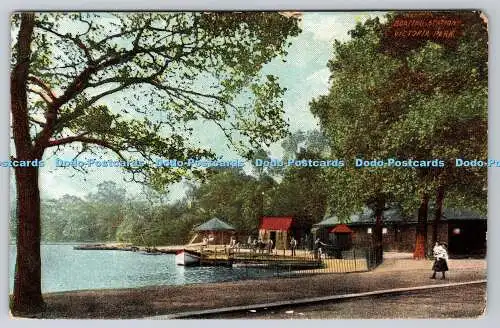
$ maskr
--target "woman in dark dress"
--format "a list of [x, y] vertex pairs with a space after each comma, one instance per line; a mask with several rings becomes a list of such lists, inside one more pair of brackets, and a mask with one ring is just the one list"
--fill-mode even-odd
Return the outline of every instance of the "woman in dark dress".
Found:
[[431, 275], [431, 279], [435, 279], [436, 277], [436, 273], [441, 271], [442, 275], [442, 279], [445, 279], [445, 272], [448, 271], [448, 256], [445, 243], [436, 243], [436, 244], [433, 249], [433, 253], [435, 260], [432, 269], [434, 271], [432, 277]]

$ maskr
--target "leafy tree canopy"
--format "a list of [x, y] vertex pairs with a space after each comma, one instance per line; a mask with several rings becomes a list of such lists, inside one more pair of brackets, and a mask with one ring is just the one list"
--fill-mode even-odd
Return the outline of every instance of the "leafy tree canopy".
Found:
[[[352, 39], [343, 43], [336, 41], [333, 48], [334, 54], [328, 65], [331, 72], [331, 85], [329, 94], [315, 99], [311, 104], [311, 110], [320, 120], [322, 129], [328, 137], [333, 156], [350, 160], [350, 167], [344, 170], [329, 170], [331, 185], [330, 201], [333, 208], [347, 218], [349, 214], [375, 199], [382, 199], [383, 203], [395, 199], [402, 204], [407, 211], [413, 211], [422, 193], [433, 193], [438, 186], [445, 186], [455, 198], [462, 191], [462, 198], [470, 198], [468, 204], [485, 205], [486, 170], [454, 168], [454, 158], [486, 158], [487, 141], [487, 34], [485, 25], [478, 13], [469, 13], [458, 14], [464, 22], [463, 33], [453, 46], [428, 40], [400, 49], [401, 40], [386, 40], [384, 32], [399, 14], [389, 14], [385, 23], [376, 18], [359, 25], [350, 32]], [[352, 162], [355, 157], [370, 159], [382, 159], [391, 158], [425, 160], [436, 158], [442, 159], [447, 163], [444, 169], [415, 169], [393, 168], [355, 169]], [[473, 193], [467, 193], [465, 189], [472, 187]]]
[[[285, 56], [290, 37], [298, 35], [297, 19], [283, 16], [276, 13], [179, 13], [37, 13], [32, 16], [33, 29], [28, 80], [29, 122], [30, 135], [25, 137], [31, 145], [31, 156], [40, 157], [45, 149], [72, 144], [78, 153], [93, 152], [103, 147], [113, 152], [121, 159], [139, 158], [150, 160], [160, 157], [183, 160], [192, 157], [214, 157], [213, 151], [190, 142], [193, 135], [193, 121], [211, 121], [224, 132], [229, 142], [244, 154], [251, 146], [271, 143], [284, 135], [287, 125], [282, 118], [283, 110], [280, 98], [284, 90], [279, 86], [277, 78], [270, 75], [263, 77], [259, 74], [261, 67], [277, 56]], [[160, 170], [147, 167], [144, 171], [148, 182], [158, 186], [187, 174], [186, 169]], [[19, 40], [14, 39], [12, 47], [12, 68], [20, 61]], [[21, 15], [15, 14], [13, 18], [14, 33], [20, 30]], [[146, 181], [138, 175], [139, 170], [132, 170], [137, 181]], [[17, 127], [20, 117], [13, 117]]]

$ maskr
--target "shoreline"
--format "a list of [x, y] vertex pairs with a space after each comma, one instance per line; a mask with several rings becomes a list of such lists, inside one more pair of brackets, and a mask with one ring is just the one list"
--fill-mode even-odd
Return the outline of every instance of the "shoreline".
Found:
[[431, 261], [399, 260], [393, 261], [389, 260], [371, 272], [339, 274], [320, 274], [305, 276], [277, 277], [227, 282], [182, 285], [178, 286], [166, 285], [120, 289], [92, 290], [49, 293], [43, 295], [48, 308], [38, 318], [63, 318], [130, 319], [172, 314], [188, 311], [194, 311], [281, 301], [355, 293], [369, 292], [375, 290], [470, 281], [486, 279], [486, 260], [455, 260], [450, 263], [450, 271], [447, 280], [433, 280], [429, 279]]

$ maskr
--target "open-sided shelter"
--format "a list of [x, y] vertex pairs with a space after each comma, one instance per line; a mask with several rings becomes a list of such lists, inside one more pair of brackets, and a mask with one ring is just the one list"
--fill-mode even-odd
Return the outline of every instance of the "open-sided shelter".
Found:
[[193, 229], [196, 233], [190, 243], [201, 242], [204, 238], [208, 238], [210, 244], [223, 245], [229, 243], [231, 237], [235, 232], [235, 228], [227, 223], [215, 217], [208, 221], [198, 226]]

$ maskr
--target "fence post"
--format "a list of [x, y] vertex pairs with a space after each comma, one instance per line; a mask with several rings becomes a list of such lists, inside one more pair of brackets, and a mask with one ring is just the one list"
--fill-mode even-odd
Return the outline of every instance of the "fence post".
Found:
[[371, 248], [367, 248], [365, 253], [365, 257], [367, 261], [367, 266], [368, 270], [371, 270]]

